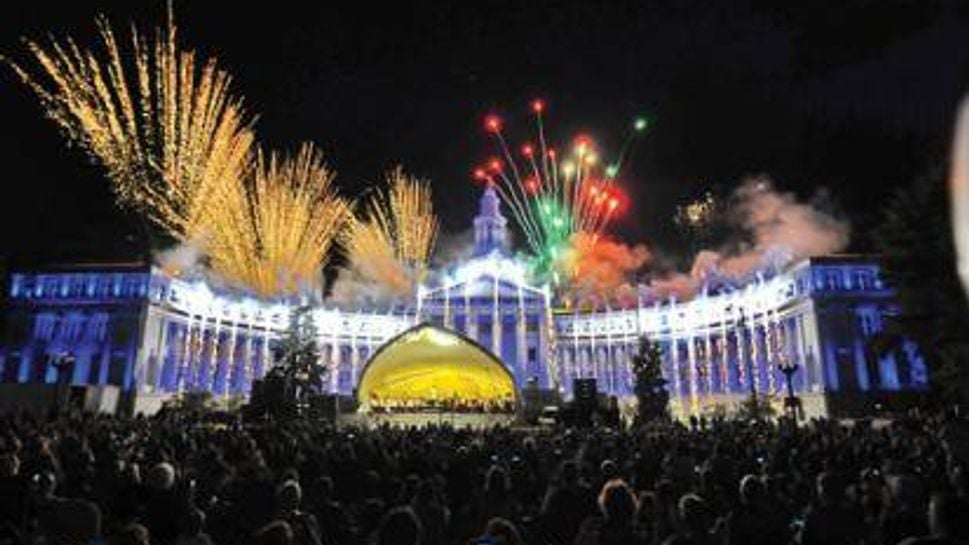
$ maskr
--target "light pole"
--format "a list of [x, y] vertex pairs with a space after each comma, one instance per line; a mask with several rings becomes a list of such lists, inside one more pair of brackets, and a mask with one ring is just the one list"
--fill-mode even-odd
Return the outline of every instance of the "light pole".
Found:
[[792, 422], [797, 425], [798, 414], [800, 406], [800, 400], [795, 394], [793, 384], [793, 376], [799, 370], [800, 366], [797, 362], [791, 362], [787, 356], [781, 355], [781, 361], [777, 367], [783, 374], [785, 378], [787, 393], [784, 404], [786, 409], [790, 411]]
[[70, 352], [65, 352], [54, 357], [52, 364], [56, 372], [55, 407], [55, 412], [58, 416], [62, 414], [68, 402], [71, 380], [76, 359], [74, 355]]

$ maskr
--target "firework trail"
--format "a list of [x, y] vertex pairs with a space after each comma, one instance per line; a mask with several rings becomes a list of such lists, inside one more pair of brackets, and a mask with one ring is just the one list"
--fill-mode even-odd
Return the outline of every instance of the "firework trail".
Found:
[[411, 293], [416, 283], [421, 281], [426, 273], [437, 235], [439, 223], [433, 209], [430, 185], [426, 181], [413, 178], [398, 167], [386, 174], [388, 191], [377, 190], [366, 202], [365, 215], [351, 217], [341, 237], [352, 270], [367, 281], [380, 285], [384, 291], [398, 296]]
[[251, 186], [237, 185], [232, 207], [212, 215], [208, 252], [213, 271], [228, 282], [264, 297], [274, 297], [319, 292], [322, 276], [332, 246], [349, 215], [350, 207], [348, 201], [337, 194], [334, 184], [335, 174], [326, 167], [322, 154], [310, 144], [304, 144], [295, 157], [283, 157], [275, 153], [257, 155], [257, 164]]
[[474, 178], [493, 187], [508, 207], [523, 233], [534, 258], [536, 273], [552, 274], [553, 264], [577, 234], [583, 234], [596, 241], [624, 206], [626, 198], [615, 183], [633, 138], [647, 128], [647, 121], [642, 118], [636, 119], [615, 161], [604, 167], [594, 142], [586, 136], [575, 137], [571, 156], [563, 157], [547, 142], [543, 116], [546, 104], [540, 99], [531, 103], [538, 146], [528, 143], [522, 144], [518, 158], [513, 154], [505, 137], [502, 119], [494, 115], [487, 116], [484, 123], [485, 129], [494, 138], [501, 155], [474, 170]]
[[39, 68], [34, 75], [9, 59], [3, 59], [39, 98], [47, 116], [59, 126], [70, 141], [106, 169], [119, 204], [139, 211], [182, 242], [195, 242], [208, 236], [209, 216], [233, 203], [222, 200], [238, 198], [236, 187], [251, 171], [254, 136], [241, 99], [229, 94], [230, 75], [218, 68], [215, 60], [200, 61], [192, 51], [180, 51], [170, 4], [167, 27], [156, 29], [152, 41], [132, 30], [129, 54], [125, 56], [105, 18], [97, 18], [100, 41], [99, 50], [83, 50], [70, 38], [43, 45], [33, 40], [24, 40]]

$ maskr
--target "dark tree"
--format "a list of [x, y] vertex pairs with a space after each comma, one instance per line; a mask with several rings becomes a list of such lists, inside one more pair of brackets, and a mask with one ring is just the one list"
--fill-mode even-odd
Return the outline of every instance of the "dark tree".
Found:
[[897, 292], [900, 310], [890, 321], [883, 334], [876, 338], [875, 350], [879, 352], [897, 349], [898, 344], [906, 338], [916, 341], [930, 368], [930, 379], [938, 391], [952, 400], [965, 397], [969, 383], [969, 366], [965, 365], [969, 354], [969, 310], [957, 276], [955, 246], [950, 222], [951, 212], [948, 200], [945, 174], [942, 168], [936, 167], [909, 186], [896, 190], [881, 213], [881, 221], [875, 228], [872, 237], [876, 247], [885, 257], [886, 280]]
[[638, 404], [637, 415], [637, 423], [642, 424], [659, 420], [665, 420], [669, 418], [669, 393], [666, 387], [668, 381], [662, 376], [662, 352], [659, 346], [644, 335], [640, 339], [637, 351], [631, 358], [632, 371], [634, 375], [634, 389]]
[[307, 393], [321, 393], [324, 379], [327, 375], [328, 371], [327, 367], [322, 364], [317, 343], [318, 333], [312, 314], [312, 307], [308, 305], [302, 305], [294, 308], [291, 312], [289, 326], [278, 348], [279, 359], [277, 365], [281, 373], [291, 380], [301, 396]]

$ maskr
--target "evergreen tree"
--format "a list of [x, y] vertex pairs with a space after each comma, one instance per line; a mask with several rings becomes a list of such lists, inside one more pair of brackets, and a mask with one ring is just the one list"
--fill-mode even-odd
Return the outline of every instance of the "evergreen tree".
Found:
[[294, 308], [291, 312], [289, 326], [281, 342], [278, 350], [280, 357], [277, 363], [282, 373], [290, 379], [301, 393], [322, 393], [324, 379], [328, 372], [327, 367], [321, 363], [319, 349], [317, 344], [318, 332], [312, 316], [312, 307], [308, 305], [302, 305]]
[[931, 369], [930, 379], [937, 391], [951, 400], [965, 399], [969, 386], [969, 368], [964, 364], [969, 356], [969, 311], [957, 276], [955, 247], [950, 223], [951, 211], [947, 197], [945, 172], [936, 166], [909, 186], [897, 189], [881, 212], [880, 221], [873, 231], [874, 246], [885, 256], [885, 277], [890, 286], [896, 290], [900, 307], [900, 313], [888, 317], [886, 329], [876, 338], [872, 348], [879, 353], [894, 351], [903, 360], [905, 351], [899, 350], [899, 343], [907, 338], [915, 341]]
[[668, 381], [662, 377], [662, 352], [659, 346], [644, 335], [640, 338], [637, 352], [631, 357], [632, 371], [634, 375], [634, 391], [638, 402], [637, 423], [641, 424], [658, 420], [664, 420], [669, 418], [668, 406], [669, 402], [669, 393], [666, 387]]

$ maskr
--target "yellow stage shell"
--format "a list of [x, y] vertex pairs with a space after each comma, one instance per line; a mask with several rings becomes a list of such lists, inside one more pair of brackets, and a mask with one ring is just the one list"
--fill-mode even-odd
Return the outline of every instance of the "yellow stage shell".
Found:
[[376, 405], [389, 405], [452, 400], [483, 403], [516, 401], [516, 392], [513, 377], [500, 360], [473, 341], [457, 333], [425, 324], [421, 324], [397, 336], [376, 352], [364, 368], [357, 390], [357, 399], [364, 410]]

